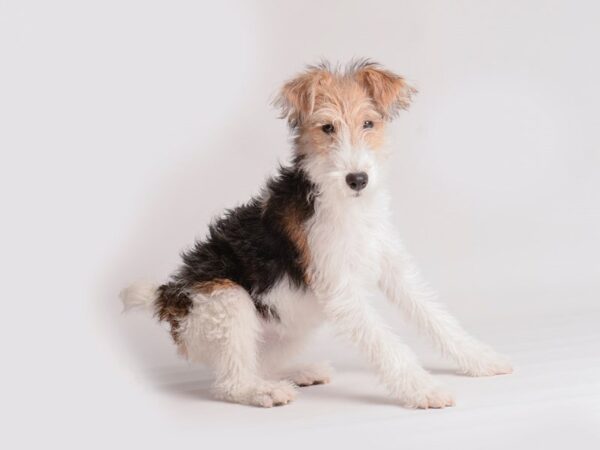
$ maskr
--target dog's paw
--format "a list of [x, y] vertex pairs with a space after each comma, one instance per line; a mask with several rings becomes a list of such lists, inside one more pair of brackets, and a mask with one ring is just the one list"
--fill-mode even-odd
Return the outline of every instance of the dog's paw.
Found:
[[330, 383], [332, 370], [330, 366], [324, 362], [320, 364], [314, 364], [301, 367], [289, 373], [289, 374], [286, 378], [293, 382], [295, 384], [300, 387]]
[[256, 406], [269, 408], [275, 406], [280, 406], [288, 404], [296, 398], [296, 389], [291, 384], [284, 382], [278, 382], [259, 389], [252, 393], [250, 397], [250, 404]]
[[455, 402], [453, 396], [443, 388], [435, 385], [433, 385], [406, 394], [401, 396], [400, 400], [402, 405], [406, 407], [420, 409], [439, 409], [454, 406]]
[[509, 374], [513, 372], [513, 368], [511, 363], [508, 358], [497, 353], [492, 350], [486, 349], [487, 350], [478, 353], [467, 358], [463, 364], [461, 364], [462, 372], [467, 375], [475, 377], [491, 376], [498, 375]]
[[297, 392], [295, 387], [290, 383], [286, 381], [280, 381], [276, 382], [263, 382], [255, 386], [238, 389], [234, 391], [229, 391], [215, 390], [216, 397], [231, 402], [267, 408], [285, 405], [294, 400]]

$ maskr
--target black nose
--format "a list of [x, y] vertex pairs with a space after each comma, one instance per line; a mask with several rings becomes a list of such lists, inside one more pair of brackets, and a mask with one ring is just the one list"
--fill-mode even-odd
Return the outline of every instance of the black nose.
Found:
[[351, 173], [346, 176], [346, 182], [350, 188], [356, 191], [360, 191], [366, 187], [368, 183], [368, 177], [367, 173], [363, 172], [359, 172], [355, 173]]

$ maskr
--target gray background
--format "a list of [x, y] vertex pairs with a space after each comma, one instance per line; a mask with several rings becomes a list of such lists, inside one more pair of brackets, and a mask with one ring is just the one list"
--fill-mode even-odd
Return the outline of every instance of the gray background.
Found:
[[[527, 448], [527, 439], [546, 436], [549, 445], [591, 444], [598, 413], [598, 298], [600, 283], [600, 193], [599, 39], [600, 7], [593, 1], [408, 1], [188, 2], [119, 1], [85, 2], [0, 1], [0, 125], [4, 317], [2, 346], [8, 368], [2, 409], [12, 425], [4, 438], [20, 445], [60, 441], [64, 446], [127, 444], [150, 447], [174, 444], [203, 446], [242, 442], [259, 446], [354, 445], [380, 448], [427, 445]], [[178, 252], [203, 235], [210, 217], [249, 198], [289, 155], [286, 129], [268, 103], [284, 80], [319, 58], [342, 62], [366, 55], [409, 78], [420, 90], [412, 108], [391, 126], [394, 155], [391, 163], [395, 221], [428, 280], [467, 327], [514, 358], [518, 369], [514, 376], [479, 381], [452, 376], [452, 367], [422, 348], [423, 361], [457, 394], [458, 407], [444, 412], [412, 412], [393, 406], [350, 348], [325, 333], [308, 352], [336, 362], [339, 383], [303, 391], [294, 406], [266, 411], [211, 402], [207, 393], [208, 373], [177, 360], [167, 334], [145, 315], [121, 316], [116, 293], [126, 284], [140, 278], [161, 281], [178, 264]], [[383, 303], [380, 308], [417, 349], [423, 345]]]

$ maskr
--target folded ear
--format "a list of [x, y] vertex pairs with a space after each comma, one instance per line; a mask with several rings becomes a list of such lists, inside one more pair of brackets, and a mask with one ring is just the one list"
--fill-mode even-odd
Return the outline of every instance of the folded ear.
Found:
[[294, 128], [301, 124], [314, 110], [315, 103], [318, 87], [326, 84], [331, 79], [331, 73], [326, 69], [319, 67], [309, 67], [308, 70], [291, 80], [285, 83], [273, 104], [281, 110], [281, 118], [287, 118], [290, 127]]
[[400, 109], [407, 109], [410, 105], [413, 96], [418, 91], [406, 82], [404, 78], [382, 68], [376, 63], [367, 62], [360, 65], [356, 71], [355, 76], [359, 83], [363, 85], [379, 110], [386, 120], [391, 120], [396, 116]]

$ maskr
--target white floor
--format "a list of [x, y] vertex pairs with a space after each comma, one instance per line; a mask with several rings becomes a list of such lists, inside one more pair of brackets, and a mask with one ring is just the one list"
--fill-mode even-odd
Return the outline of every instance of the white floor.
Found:
[[[360, 364], [360, 356], [327, 336], [318, 338], [318, 348], [311, 347], [307, 356], [322, 359], [325, 355], [335, 365], [336, 373], [331, 384], [302, 388], [295, 402], [287, 406], [265, 410], [213, 401], [208, 392], [209, 376], [204, 370], [176, 361], [160, 367], [151, 367], [152, 354], [134, 370], [129, 367], [131, 396], [126, 397], [126, 402], [114, 405], [125, 415], [138, 414], [118, 433], [119, 439], [153, 448], [174, 444], [200, 448], [214, 447], [219, 448], [344, 448], [411, 449], [420, 448], [507, 449], [600, 448], [600, 312], [588, 312], [530, 318], [473, 321], [465, 324], [473, 332], [513, 359], [516, 369], [513, 375], [479, 379], [455, 375], [452, 367], [433, 354], [425, 343], [409, 336], [409, 341], [418, 352], [425, 366], [453, 391], [457, 400], [457, 407], [441, 410], [415, 411], [401, 408], [388, 399], [374, 376]], [[148, 318], [128, 316], [121, 320], [149, 324], [141, 339], [148, 339], [156, 333]], [[164, 349], [161, 342], [157, 351], [159, 360]], [[107, 433], [112, 428], [108, 418]]]

